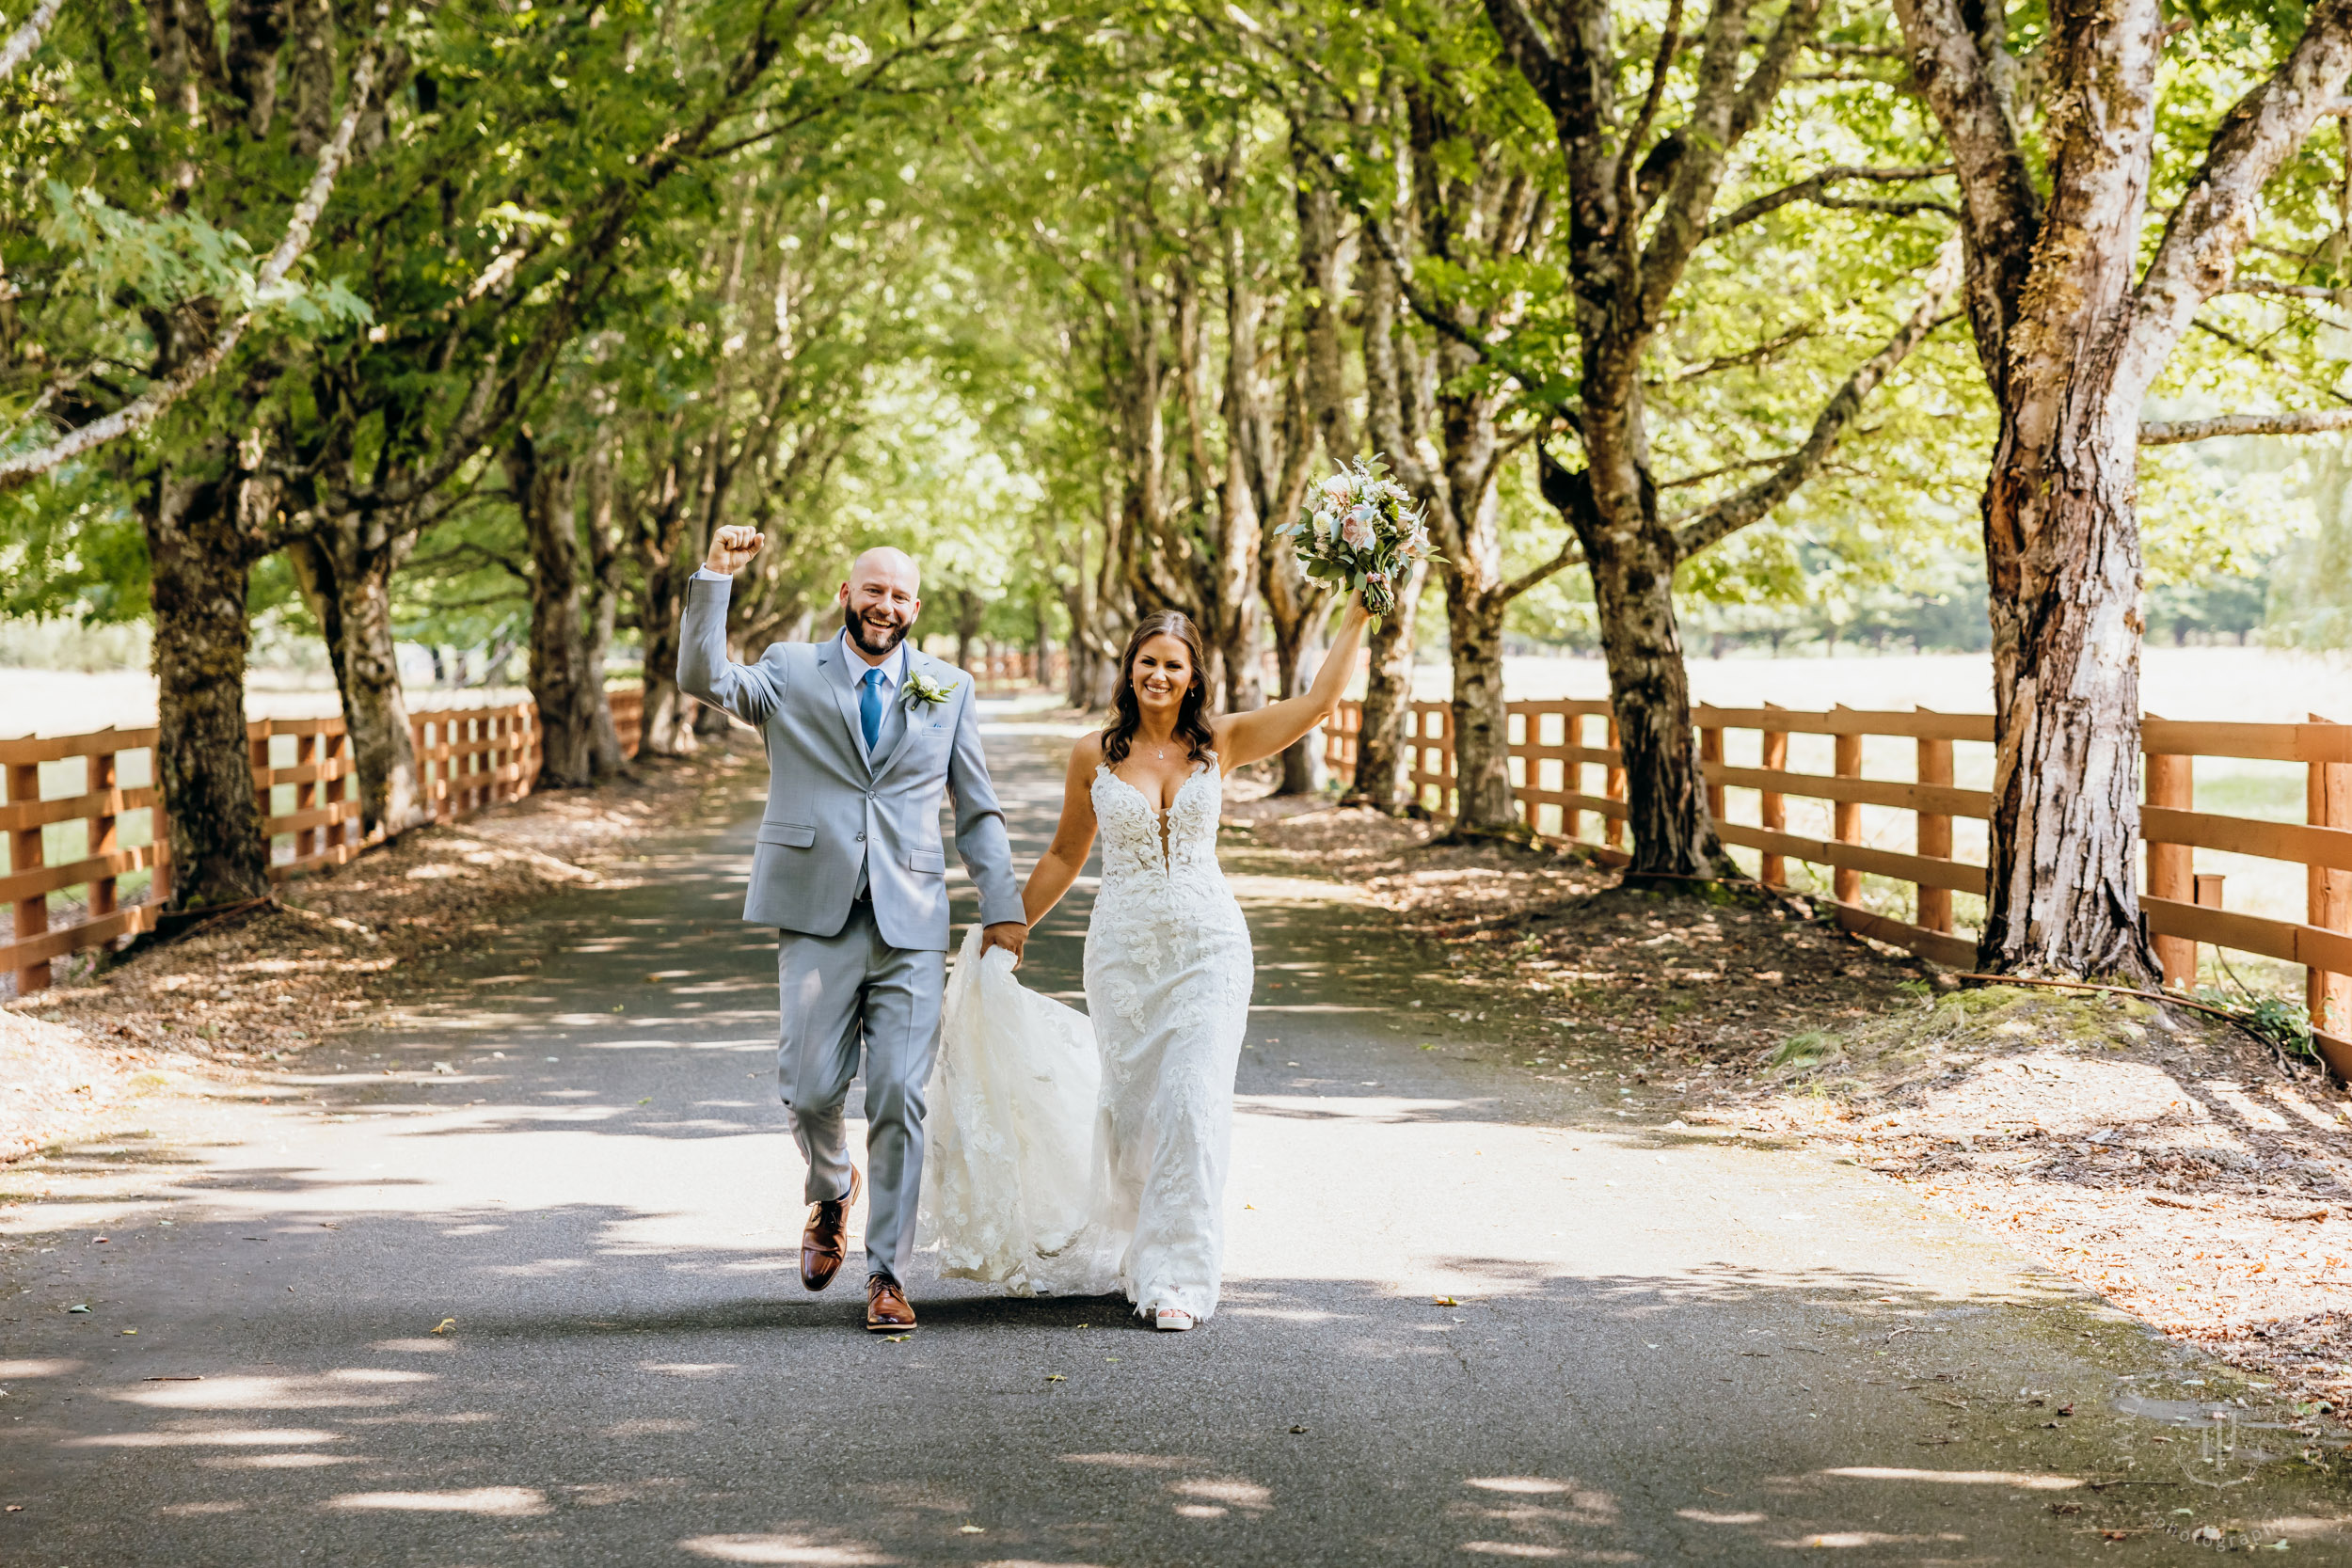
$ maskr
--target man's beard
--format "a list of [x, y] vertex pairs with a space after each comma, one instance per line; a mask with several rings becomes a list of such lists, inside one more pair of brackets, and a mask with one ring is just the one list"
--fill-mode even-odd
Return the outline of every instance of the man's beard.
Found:
[[902, 623], [886, 628], [878, 642], [873, 636], [874, 630], [853, 607], [844, 606], [844, 628], [853, 642], [868, 657], [878, 658], [886, 657], [898, 648], [909, 629], [908, 624]]

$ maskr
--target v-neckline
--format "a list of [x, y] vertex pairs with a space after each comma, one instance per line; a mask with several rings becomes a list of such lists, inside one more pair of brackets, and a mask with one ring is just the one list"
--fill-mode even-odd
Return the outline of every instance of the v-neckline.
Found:
[[1154, 806], [1152, 797], [1118, 773], [1106, 760], [1097, 765], [1103, 771], [1126, 787], [1158, 817], [1165, 818], [1172, 812], [1174, 805], [1185, 788], [1207, 769], [1208, 763], [1196, 761], [1191, 771], [1180, 783], [1166, 806]]
[[1207, 770], [1209, 764], [1196, 761], [1192, 770], [1179, 785], [1166, 807], [1155, 807], [1152, 799], [1132, 783], [1117, 773], [1106, 761], [1097, 764], [1100, 770], [1129, 790], [1152, 816], [1162, 854], [1162, 869], [1164, 876], [1172, 874], [1172, 811], [1185, 790]]

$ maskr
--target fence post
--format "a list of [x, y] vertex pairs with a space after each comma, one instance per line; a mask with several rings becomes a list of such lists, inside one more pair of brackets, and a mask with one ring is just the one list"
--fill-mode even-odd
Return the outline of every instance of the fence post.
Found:
[[[87, 856], [94, 857], [114, 855], [119, 849], [119, 820], [114, 813], [103, 811], [89, 818]], [[111, 795], [119, 785], [117, 753], [107, 752], [87, 758], [87, 793], [103, 798]], [[114, 912], [118, 907], [118, 879], [113, 874], [93, 878], [88, 886], [88, 916], [95, 918]]]
[[[2227, 875], [2218, 873], [2195, 873], [2193, 877], [2194, 902], [2198, 907], [2218, 911], [2224, 907], [2224, 885]], [[2191, 980], [2195, 975], [2194, 943], [2192, 944]], [[2217, 950], [2218, 954], [2219, 944], [2216, 943]]]
[[[1917, 742], [1916, 780], [1923, 784], [1948, 786], [1953, 783], [1954, 743], [1948, 738], [1921, 737]], [[1953, 852], [1953, 821], [1948, 813], [1921, 811], [1916, 814], [1915, 852], [1921, 856], [1949, 860]], [[1954, 930], [1952, 890], [1915, 884], [1916, 924], [1929, 930], [1947, 934]], [[1915, 708], [1924, 715], [1931, 710]]]
[[[1623, 802], [1628, 799], [1627, 774], [1620, 756], [1617, 762], [1607, 765], [1604, 777], [1604, 795], [1613, 801]], [[1620, 814], [1604, 818], [1603, 834], [1606, 844], [1615, 848], [1624, 849], [1627, 834], [1626, 817]], [[1605, 744], [1612, 752], [1619, 750], [1621, 740], [1618, 721], [1613, 713], [1606, 721]]]
[[[2309, 765], [2307, 820], [2312, 825], [2342, 829], [2352, 828], [2352, 764], [2313, 763]], [[2312, 863], [2308, 868], [2308, 923], [2333, 931], [2352, 931], [2352, 871]], [[2311, 968], [2307, 973], [2307, 1005], [2312, 1028], [2340, 1037], [2352, 1030], [2352, 976]], [[2310, 718], [2315, 723], [2334, 722], [2313, 713]]]
[[[1700, 753], [1703, 771], [1709, 768], [1720, 768], [1725, 761], [1724, 730], [1720, 727], [1708, 727], [1700, 729]], [[1706, 786], [1706, 799], [1711, 820], [1718, 823], [1724, 820], [1726, 813], [1726, 789], [1721, 783], [1709, 781]]]
[[[45, 865], [42, 827], [37, 822], [30, 826], [14, 830], [10, 836], [9, 873], [18, 874]], [[47, 897], [45, 893], [37, 893], [14, 901], [12, 942], [22, 942], [47, 930]], [[12, 805], [26, 805], [40, 800], [39, 763], [10, 763], [8, 771], [8, 800]], [[20, 997], [50, 986], [52, 966], [46, 959], [21, 967], [17, 972], [17, 992]]]
[[[2195, 902], [2192, 847], [2151, 841], [2147, 846], [2147, 880], [2150, 896], [2180, 902]], [[2181, 810], [2194, 809], [2193, 757], [2185, 754], [2151, 753], [2146, 756], [2148, 805]], [[2185, 988], [2194, 986], [2197, 969], [2196, 942], [2186, 938], [2158, 935], [2152, 939], [2165, 985]]]
[[[1863, 736], [1841, 733], [1835, 736], [1835, 773], [1841, 779], [1860, 779], [1862, 769]], [[1861, 805], [1857, 802], [1839, 800], [1834, 802], [1834, 836], [1839, 843], [1858, 845], [1861, 841]], [[1859, 901], [1860, 872], [1841, 866], [1833, 868], [1833, 891], [1836, 901], [1851, 905]], [[1835, 711], [1849, 711], [1841, 703]]]
[[[1785, 731], [1767, 729], [1761, 733], [1760, 768], [1770, 771], [1786, 771], [1788, 759], [1788, 735]], [[1785, 797], [1779, 791], [1766, 790], [1760, 793], [1759, 825], [1768, 831], [1780, 832], [1786, 828]], [[1779, 887], [1787, 885], [1786, 858], [1778, 852], [1762, 852], [1758, 879], [1768, 886]], [[1782, 706], [1776, 704], [1765, 703], [1767, 709]]]
[[[296, 813], [302, 813], [318, 809], [324, 798], [322, 782], [316, 777], [321, 752], [318, 735], [314, 733], [297, 736], [295, 762], [298, 768], [308, 768], [313, 775], [309, 781], [296, 783], [294, 805]], [[317, 826], [305, 826], [296, 831], [294, 842], [294, 857], [297, 862], [307, 861], [318, 852], [320, 834]]]

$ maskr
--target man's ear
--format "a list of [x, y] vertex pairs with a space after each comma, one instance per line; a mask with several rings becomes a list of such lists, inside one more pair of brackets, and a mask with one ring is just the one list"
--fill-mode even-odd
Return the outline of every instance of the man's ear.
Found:
[[849, 599], [850, 592], [850, 583], [846, 580], [840, 584], [836, 594], [836, 603], [846, 605]]

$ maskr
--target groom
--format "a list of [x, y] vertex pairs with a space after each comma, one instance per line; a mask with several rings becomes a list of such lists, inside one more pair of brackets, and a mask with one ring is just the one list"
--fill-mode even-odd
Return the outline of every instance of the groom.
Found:
[[823, 1291], [844, 1262], [848, 1214], [864, 1183], [844, 1145], [844, 1103], [863, 1053], [871, 1191], [866, 1229], [868, 1331], [905, 1332], [916, 1326], [901, 1280], [914, 1240], [924, 1154], [925, 1089], [938, 1039], [950, 919], [939, 821], [943, 787], [954, 800], [957, 849], [979, 893], [985, 944], [1021, 954], [1027, 933], [1002, 814], [985, 767], [969, 675], [904, 643], [920, 608], [917, 564], [900, 550], [881, 546], [859, 555], [838, 594], [844, 630], [821, 643], [774, 643], [753, 664], [731, 662], [723, 640], [732, 578], [763, 546], [758, 530], [734, 525], [718, 529], [703, 568], [690, 580], [676, 680], [683, 689], [760, 729], [772, 777], [758, 830], [743, 919], [779, 927], [780, 1084], [788, 1125], [808, 1166], [801, 1277], [809, 1291]]

